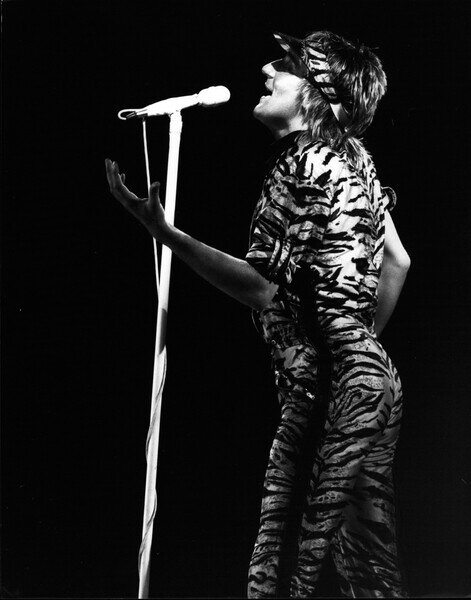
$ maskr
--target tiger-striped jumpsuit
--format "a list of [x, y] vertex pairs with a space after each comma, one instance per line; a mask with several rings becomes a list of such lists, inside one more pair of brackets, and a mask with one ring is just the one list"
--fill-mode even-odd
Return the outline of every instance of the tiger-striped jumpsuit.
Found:
[[[343, 595], [350, 597], [405, 597], [397, 557], [392, 478], [392, 463], [400, 425], [402, 397], [400, 381], [392, 362], [375, 336], [373, 319], [377, 303], [377, 286], [383, 257], [385, 212], [395, 204], [395, 192], [381, 186], [369, 156], [360, 171], [351, 168], [342, 154], [334, 153], [324, 142], [308, 142], [302, 132], [295, 132], [278, 141], [276, 151], [253, 217], [247, 261], [269, 280], [280, 285], [272, 303], [257, 315], [262, 334], [271, 347], [282, 417], [270, 453], [264, 485], [260, 527], [249, 570], [248, 596], [254, 598], [274, 597], [282, 593], [283, 572], [291, 575], [290, 596], [312, 597], [326, 553], [331, 550]], [[301, 514], [296, 543], [290, 564], [289, 531], [295, 522], [299, 484], [301, 488]], [[306, 457], [310, 458], [308, 480], [303, 488]], [[309, 431], [321, 422], [322, 428], [313, 436]]]

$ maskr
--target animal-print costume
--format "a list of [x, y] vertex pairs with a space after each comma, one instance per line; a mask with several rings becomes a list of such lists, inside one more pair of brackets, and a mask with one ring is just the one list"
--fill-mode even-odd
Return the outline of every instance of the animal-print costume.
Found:
[[[303, 132], [295, 132], [280, 140], [253, 217], [247, 260], [267, 279], [280, 285], [274, 300], [257, 315], [262, 334], [271, 347], [282, 417], [272, 446], [264, 484], [260, 528], [250, 565], [248, 597], [273, 597], [280, 593], [280, 575], [286, 567], [288, 535], [297, 508], [296, 487], [302, 480], [307, 452], [310, 474], [304, 490], [297, 550], [291, 570], [291, 597], [312, 597], [324, 558], [330, 549], [339, 575], [342, 592], [349, 597], [404, 597], [397, 559], [392, 478], [392, 465], [401, 417], [401, 385], [396, 370], [375, 335], [373, 320], [377, 303], [377, 286], [383, 257], [385, 211], [394, 207], [395, 193], [388, 188], [382, 188], [370, 157], [359, 172], [350, 167], [344, 155], [333, 152], [324, 142], [308, 142]], [[315, 446], [310, 440], [310, 427], [322, 424]]]

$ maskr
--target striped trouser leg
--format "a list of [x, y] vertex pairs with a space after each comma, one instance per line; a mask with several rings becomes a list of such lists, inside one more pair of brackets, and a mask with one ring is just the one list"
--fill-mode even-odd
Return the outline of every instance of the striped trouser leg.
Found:
[[391, 467], [399, 429], [401, 406], [400, 384], [388, 358], [370, 360], [370, 365], [359, 352], [341, 362], [341, 369], [335, 377], [333, 398], [330, 405], [324, 436], [315, 459], [308, 505], [302, 521], [298, 562], [292, 581], [291, 597], [311, 597], [314, 593], [324, 559], [331, 545], [335, 562], [340, 574], [343, 593], [352, 597], [371, 597], [400, 596], [400, 580], [396, 557], [391, 475]]
[[[385, 448], [382, 456], [377, 456], [382, 451], [374, 452], [385, 468], [378, 468], [378, 464], [363, 464], [354, 489], [351, 500], [344, 512], [344, 519], [334, 536], [331, 549], [333, 558], [340, 578], [340, 587], [345, 596], [355, 598], [377, 598], [394, 597], [403, 598], [407, 596], [402, 584], [397, 552], [395, 529], [394, 500], [391, 467], [384, 464], [383, 460], [388, 458], [388, 452]], [[373, 459], [369, 454], [368, 459]]]
[[277, 379], [278, 395], [281, 406], [281, 420], [272, 445], [264, 482], [264, 493], [262, 501], [260, 525], [249, 569], [248, 598], [263, 598], [276, 596], [278, 590], [280, 561], [284, 548], [286, 528], [292, 506], [293, 492], [299, 472], [299, 463], [306, 437], [317, 401], [316, 395], [317, 383], [317, 356], [314, 349], [300, 345], [276, 351], [274, 362]]

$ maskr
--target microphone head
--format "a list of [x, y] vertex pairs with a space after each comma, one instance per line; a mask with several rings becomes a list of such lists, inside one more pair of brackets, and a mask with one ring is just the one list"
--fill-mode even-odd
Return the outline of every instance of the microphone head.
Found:
[[215, 106], [227, 102], [230, 98], [231, 94], [228, 88], [224, 86], [212, 86], [202, 90], [197, 94], [198, 100], [198, 104], [206, 107]]

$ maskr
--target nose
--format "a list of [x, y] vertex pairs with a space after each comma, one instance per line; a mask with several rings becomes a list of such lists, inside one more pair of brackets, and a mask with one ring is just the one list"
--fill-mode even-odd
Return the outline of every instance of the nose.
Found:
[[273, 62], [272, 62], [265, 64], [262, 68], [262, 73], [266, 76], [272, 78], [275, 76], [276, 71], [273, 65]]

